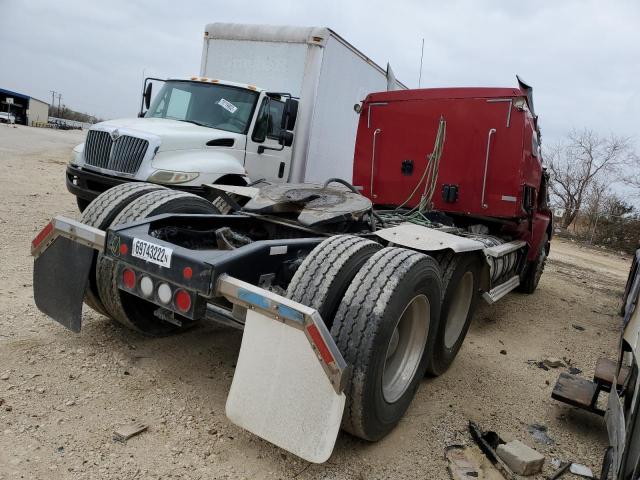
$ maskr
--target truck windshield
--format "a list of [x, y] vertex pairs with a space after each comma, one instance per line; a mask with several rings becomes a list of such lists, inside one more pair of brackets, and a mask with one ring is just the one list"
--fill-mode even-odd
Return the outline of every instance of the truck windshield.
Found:
[[145, 114], [145, 118], [163, 118], [183, 121], [236, 133], [246, 133], [253, 113], [258, 95], [257, 92], [242, 88], [210, 83], [183, 81], [168, 81], [163, 86]]

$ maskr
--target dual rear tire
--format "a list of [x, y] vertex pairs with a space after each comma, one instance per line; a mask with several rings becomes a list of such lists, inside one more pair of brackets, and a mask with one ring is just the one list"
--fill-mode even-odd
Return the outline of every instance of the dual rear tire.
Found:
[[437, 376], [442, 374], [450, 367], [457, 355], [463, 343], [471, 323], [477, 303], [480, 285], [481, 265], [479, 258], [474, 254], [457, 254], [453, 252], [446, 252], [436, 256], [442, 270], [442, 301], [441, 318], [433, 345], [429, 353], [427, 373], [432, 376]]
[[464, 340], [475, 309], [481, 272], [481, 262], [476, 255], [461, 255], [450, 252], [437, 255], [436, 259], [418, 252], [401, 248], [383, 248], [376, 243], [359, 237], [342, 235], [329, 238], [316, 247], [304, 260], [291, 281], [287, 297], [319, 310], [345, 360], [351, 367], [345, 393], [347, 398], [342, 424], [342, 429], [364, 440], [374, 441], [383, 437], [393, 429], [405, 413], [424, 374], [439, 375], [451, 365]]
[[434, 337], [434, 326], [439, 319], [441, 292], [440, 269], [436, 261], [427, 255], [400, 248], [382, 248], [377, 243], [357, 237], [342, 235], [329, 238], [323, 242], [306, 257], [293, 278], [288, 291], [289, 298], [317, 309], [327, 324], [340, 351], [351, 368], [345, 392], [347, 399], [341, 428], [356, 436], [371, 441], [381, 439], [399, 422], [408, 407], [425, 372], [428, 358], [425, 353], [430, 347]]
[[[84, 210], [81, 221], [102, 230], [122, 224], [165, 213], [216, 214], [220, 212], [207, 200], [192, 194], [172, 190], [159, 185], [144, 183], [126, 183], [108, 190], [99, 196]], [[89, 284], [85, 293], [85, 303], [94, 310], [129, 328], [149, 336], [162, 336], [180, 332], [189, 326], [190, 322], [185, 319], [181, 322], [171, 323], [161, 320], [154, 315], [154, 305], [119, 289], [116, 266], [109, 258], [97, 252], [89, 275]]]

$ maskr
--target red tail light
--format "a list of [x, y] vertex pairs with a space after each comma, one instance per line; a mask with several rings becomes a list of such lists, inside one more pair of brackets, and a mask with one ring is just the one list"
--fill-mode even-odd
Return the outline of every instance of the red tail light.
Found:
[[191, 297], [189, 293], [185, 290], [180, 289], [176, 292], [175, 297], [175, 304], [178, 310], [185, 312], [189, 312], [191, 305]]
[[123, 283], [127, 289], [134, 289], [136, 284], [136, 276], [134, 271], [130, 269], [126, 268], [127, 269], [124, 269], [122, 274], [123, 276]]

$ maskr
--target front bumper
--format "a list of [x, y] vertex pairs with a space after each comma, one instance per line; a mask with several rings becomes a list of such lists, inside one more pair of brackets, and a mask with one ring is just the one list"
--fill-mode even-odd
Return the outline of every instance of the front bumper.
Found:
[[[91, 201], [106, 190], [123, 183], [140, 181], [134, 179], [112, 176], [101, 173], [95, 172], [72, 165], [68, 165], [66, 171], [66, 185], [69, 192], [78, 197], [88, 201]], [[205, 187], [183, 186], [178, 185], [169, 187], [178, 190], [193, 193], [200, 196], [204, 196], [206, 192]]]

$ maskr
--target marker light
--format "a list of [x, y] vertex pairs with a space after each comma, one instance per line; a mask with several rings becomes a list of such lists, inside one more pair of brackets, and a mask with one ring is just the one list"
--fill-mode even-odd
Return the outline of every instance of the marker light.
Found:
[[146, 297], [150, 297], [152, 295], [154, 286], [151, 278], [147, 276], [143, 276], [140, 281], [140, 290], [142, 294]]
[[187, 266], [188, 267], [184, 267], [183, 272], [183, 277], [188, 280], [192, 278], [193, 273], [192, 268]]
[[161, 283], [158, 287], [157, 292], [158, 298], [162, 304], [169, 304], [172, 298], [172, 292], [170, 286], [166, 283]]
[[53, 222], [49, 222], [38, 234], [32, 241], [32, 249], [38, 248], [43, 241], [50, 235], [54, 227]]
[[127, 268], [123, 270], [123, 283], [126, 288], [131, 289], [135, 288], [136, 280], [136, 276], [134, 271], [130, 269]]

